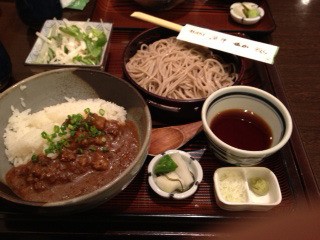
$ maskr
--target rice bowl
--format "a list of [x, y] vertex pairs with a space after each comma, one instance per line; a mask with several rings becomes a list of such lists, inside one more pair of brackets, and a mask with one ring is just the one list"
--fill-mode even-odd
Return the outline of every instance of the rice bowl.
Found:
[[[15, 203], [30, 206], [42, 206], [51, 207], [45, 209], [41, 208], [41, 211], [48, 212], [54, 209], [65, 212], [74, 211], [82, 211], [97, 205], [111, 198], [124, 189], [136, 175], [142, 166], [147, 155], [151, 128], [151, 120], [149, 110], [140, 94], [132, 87], [127, 83], [121, 79], [112, 76], [106, 73], [96, 71], [73, 69], [60, 69], [36, 75], [24, 80], [2, 93], [0, 97], [0, 106], [2, 118], [0, 124], [1, 127], [0, 131], [1, 137], [5, 134], [4, 130], [8, 123], [8, 120], [12, 113], [11, 105], [21, 113], [27, 108], [31, 108], [34, 113], [46, 107], [53, 105], [59, 104], [64, 101], [66, 96], [77, 99], [89, 99], [100, 98], [114, 103], [125, 108], [127, 112], [127, 119], [132, 120], [138, 128], [138, 133], [140, 141], [140, 145], [138, 154], [134, 161], [122, 174], [109, 184], [89, 194], [69, 200], [52, 203], [41, 203], [24, 201], [16, 196], [3, 184], [5, 175], [12, 166], [5, 154], [5, 149], [4, 140], [2, 137], [0, 148], [1, 159], [0, 164], [0, 174], [2, 183], [0, 185], [0, 196]], [[22, 104], [22, 98], [24, 103]]]

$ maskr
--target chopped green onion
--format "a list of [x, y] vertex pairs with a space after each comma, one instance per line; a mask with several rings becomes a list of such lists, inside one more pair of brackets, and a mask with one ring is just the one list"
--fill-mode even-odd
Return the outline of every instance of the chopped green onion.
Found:
[[68, 54], [69, 52], [68, 48], [65, 46], [64, 47], [64, 53]]
[[41, 134], [42, 138], [47, 139], [48, 138], [48, 134], [47, 133], [43, 131]]
[[[79, 135], [74, 141], [80, 141], [85, 138], [93, 138], [101, 136], [105, 133], [97, 129], [95, 125], [89, 124], [93, 119], [93, 114], [91, 113], [89, 108], [83, 109], [88, 115], [86, 119], [80, 114], [75, 114], [69, 115], [66, 121], [60, 127], [56, 125], [53, 128], [53, 133], [49, 134], [44, 131], [41, 134], [42, 138], [46, 139], [48, 143], [48, 148], [44, 150], [45, 154], [54, 153], [58, 153], [62, 151], [63, 147], [68, 147], [71, 145], [67, 138], [76, 136], [77, 133], [80, 129]], [[102, 143], [107, 141], [107, 137], [102, 137], [101, 139]], [[100, 115], [102, 115], [106, 112], [102, 109], [100, 109], [99, 112]], [[99, 148], [101, 151], [106, 152], [108, 151], [107, 148]], [[92, 151], [98, 150], [94, 147], [90, 147], [89, 150]], [[60, 139], [54, 139], [59, 135]], [[79, 152], [82, 150], [76, 150]], [[86, 130], [86, 132], [82, 131]]]
[[102, 117], [105, 113], [105, 110], [104, 109], [100, 109], [99, 112], [99, 113]]
[[50, 135], [51, 137], [51, 139], [53, 139], [57, 137], [57, 135], [58, 134], [54, 133]]
[[54, 127], [54, 133], [58, 133], [60, 131], [60, 127], [56, 125]]
[[84, 112], [87, 114], [91, 113], [90, 112], [90, 110], [91, 109], [88, 108], [84, 109]]
[[85, 135], [84, 134], [80, 134], [78, 138], [77, 137], [76, 141], [80, 141], [85, 138]]
[[36, 163], [36, 162], [40, 161], [38, 159], [38, 156], [34, 154], [33, 154], [31, 158], [32, 162]]
[[88, 148], [88, 149], [93, 152], [97, 150], [96, 149], [95, 147], [92, 147]]
[[102, 147], [101, 151], [105, 153], [109, 151], [106, 147]]
[[60, 137], [65, 136], [66, 132], [59, 132], [58, 135]]
[[53, 153], [53, 149], [49, 147], [50, 148], [45, 149], [45, 153], [46, 155], [50, 153]]

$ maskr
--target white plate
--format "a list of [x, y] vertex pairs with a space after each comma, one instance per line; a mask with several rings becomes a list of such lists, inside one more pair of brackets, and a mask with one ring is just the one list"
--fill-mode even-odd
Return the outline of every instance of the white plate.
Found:
[[[102, 52], [100, 61], [98, 65], [88, 65], [74, 64], [70, 65], [54, 64], [43, 64], [40, 60], [47, 50], [47, 45], [44, 40], [38, 37], [34, 45], [25, 62], [25, 64], [30, 65], [54, 66], [67, 67], [65, 66], [91, 67], [97, 68], [102, 66], [106, 60], [107, 48], [109, 44], [109, 41], [112, 28], [112, 23], [91, 22], [83, 21], [67, 21], [71, 24], [74, 24], [78, 26], [85, 26], [87, 29], [92, 27], [97, 29], [106, 33], [107, 42], [104, 47]], [[50, 32], [57, 28], [56, 27], [64, 24], [62, 20], [47, 20], [44, 24], [42, 28], [40, 33], [45, 36], [48, 36]]]

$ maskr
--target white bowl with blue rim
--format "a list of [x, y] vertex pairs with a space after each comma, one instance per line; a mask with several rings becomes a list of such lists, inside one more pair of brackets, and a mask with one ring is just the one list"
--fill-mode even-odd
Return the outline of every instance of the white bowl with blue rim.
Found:
[[[148, 181], [151, 188], [160, 196], [166, 198], [170, 198], [179, 200], [187, 198], [191, 196], [197, 191], [198, 187], [201, 182], [203, 178], [203, 171], [201, 166], [197, 159], [193, 158], [189, 153], [179, 150], [169, 150], [161, 154], [156, 155], [150, 162], [148, 166]], [[156, 165], [163, 156], [167, 154], [170, 155], [175, 153], [179, 153], [183, 160], [187, 163], [188, 167], [194, 178], [194, 181], [191, 187], [187, 190], [183, 192], [178, 192], [178, 191], [170, 193], [164, 191], [157, 185], [156, 180], [157, 176], [154, 172], [154, 169]]]
[[[254, 87], [244, 86], [232, 86], [218, 90], [210, 95], [203, 104], [201, 115], [204, 131], [208, 140], [208, 144], [217, 158], [226, 163], [239, 166], [252, 166], [258, 164], [263, 161], [264, 158], [273, 154], [282, 148], [288, 141], [292, 132], [292, 119], [289, 112], [282, 102], [274, 96], [263, 90]], [[255, 113], [263, 119], [269, 126], [272, 133], [272, 139], [271, 146], [265, 150], [255, 151], [245, 150], [234, 147], [226, 143], [217, 137], [213, 132], [210, 127], [212, 120], [217, 114], [230, 109], [245, 109]]]

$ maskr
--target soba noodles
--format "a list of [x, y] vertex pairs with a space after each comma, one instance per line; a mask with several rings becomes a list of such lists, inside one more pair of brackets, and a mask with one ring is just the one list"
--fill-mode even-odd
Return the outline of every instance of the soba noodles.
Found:
[[165, 97], [179, 99], [193, 99], [206, 97], [218, 89], [232, 85], [238, 77], [233, 64], [225, 64], [207, 48], [181, 41], [176, 39], [176, 37], [172, 37], [159, 40], [149, 45], [143, 44], [137, 52], [129, 61], [126, 65], [126, 69], [132, 79], [137, 82], [140, 86], [153, 93]]

